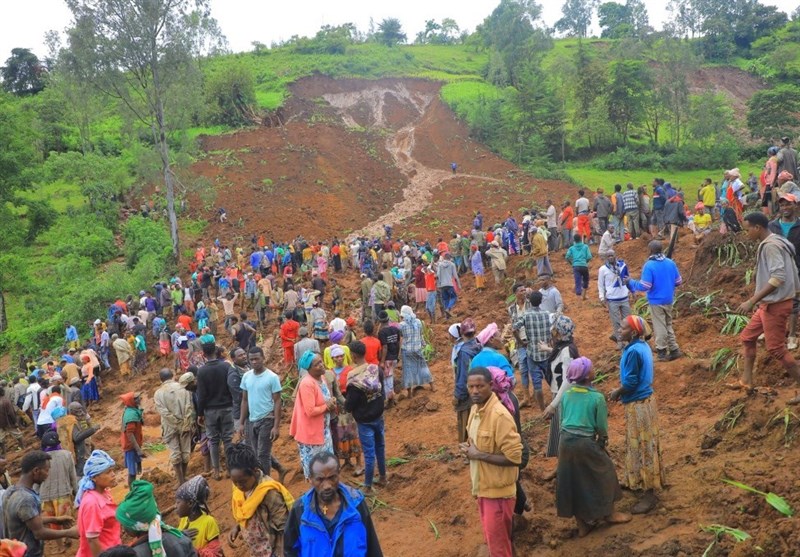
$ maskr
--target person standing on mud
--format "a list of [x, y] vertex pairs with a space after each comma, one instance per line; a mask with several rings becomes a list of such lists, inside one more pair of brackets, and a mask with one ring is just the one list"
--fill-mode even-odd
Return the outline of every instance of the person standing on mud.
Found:
[[[772, 357], [781, 362], [784, 368], [795, 381], [800, 385], [800, 367], [791, 353], [787, 350], [784, 340], [787, 322], [792, 311], [793, 300], [800, 287], [800, 279], [794, 257], [794, 248], [788, 240], [770, 231], [767, 218], [763, 213], [755, 212], [744, 216], [745, 226], [749, 239], [760, 242], [756, 256], [755, 294], [739, 306], [738, 311], [743, 314], [749, 314], [756, 306], [758, 307], [740, 336], [744, 350], [744, 362], [742, 376], [739, 382], [728, 386], [750, 392], [753, 388], [753, 370], [755, 362], [758, 337], [763, 333], [767, 349]], [[796, 396], [786, 403], [792, 405], [800, 404], [800, 396]]]
[[623, 280], [631, 292], [639, 291], [646, 293], [651, 312], [658, 361], [670, 361], [680, 358], [682, 354], [677, 343], [673, 326], [673, 308], [675, 287], [682, 285], [682, 278], [676, 264], [662, 253], [663, 247], [661, 241], [653, 240], [648, 245], [650, 253], [648, 261], [644, 264], [640, 281], [630, 278]]
[[646, 340], [649, 336], [646, 321], [637, 315], [629, 315], [622, 323], [619, 336], [626, 345], [619, 363], [620, 371], [619, 378], [621, 386], [608, 393], [609, 400], [615, 401], [619, 400], [625, 408], [625, 443], [626, 447], [624, 484], [632, 491], [644, 492], [630, 511], [634, 514], [645, 514], [654, 509], [658, 502], [655, 491], [663, 488], [666, 483], [661, 456], [661, 446], [658, 422], [658, 411], [653, 393], [653, 352]]
[[219, 445], [221, 441], [226, 449], [231, 446], [234, 430], [232, 411], [233, 400], [228, 386], [227, 379], [231, 364], [218, 357], [214, 336], [204, 334], [201, 340], [203, 352], [208, 362], [199, 368], [197, 376], [197, 407], [198, 425], [205, 428], [208, 439], [213, 469], [213, 479], [219, 481], [221, 477], [220, 470], [220, 454]]
[[451, 253], [445, 252], [436, 269], [436, 276], [439, 289], [441, 293], [441, 299], [445, 316], [448, 320], [451, 316], [450, 310], [454, 307], [458, 299], [456, 288], [461, 289], [461, 285], [456, 266], [451, 260]]
[[156, 391], [154, 395], [155, 407], [161, 418], [161, 427], [162, 437], [170, 452], [170, 460], [176, 475], [178, 487], [185, 482], [189, 459], [191, 455], [191, 440], [193, 425], [196, 418], [191, 394], [187, 391], [174, 379], [172, 370], [165, 368], [160, 371], [159, 376], [162, 384]]
[[[800, 220], [797, 213], [797, 198], [794, 194], [776, 191], [777, 203], [779, 210], [778, 218], [769, 222], [769, 231], [785, 238], [793, 245], [795, 251], [794, 262], [800, 269]], [[800, 301], [795, 297], [789, 321], [789, 328], [787, 350], [794, 350], [798, 347], [796, 331], [798, 311], [800, 311]]]
[[512, 533], [513, 514], [516, 498], [516, 483], [522, 458], [523, 445], [512, 416], [492, 390], [492, 374], [486, 367], [475, 367], [469, 371], [467, 385], [473, 405], [467, 422], [468, 441], [459, 445], [460, 450], [469, 461], [473, 496], [477, 497], [478, 508], [485, 539], [490, 557], [513, 557]]

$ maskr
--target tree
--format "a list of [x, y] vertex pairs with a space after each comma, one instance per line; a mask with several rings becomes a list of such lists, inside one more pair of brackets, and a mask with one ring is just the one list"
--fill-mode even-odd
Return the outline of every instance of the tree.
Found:
[[562, 7], [562, 18], [555, 23], [555, 29], [559, 31], [564, 32], [568, 35], [582, 38], [587, 36], [588, 29], [591, 24], [593, 12], [598, 3], [598, 0], [566, 0]]
[[600, 5], [597, 10], [602, 37], [609, 38], [640, 37], [650, 30], [648, 14], [644, 3], [640, 0], [628, 0], [624, 5], [617, 2], [607, 2]]
[[[577, 127], [585, 132], [585, 138], [590, 148], [596, 146], [597, 135], [593, 133], [593, 128], [580, 126], [590, 118], [592, 110], [597, 104], [597, 99], [603, 96], [607, 86], [607, 80], [604, 66], [591, 53], [584, 45], [579, 43], [575, 56], [575, 73], [574, 94], [577, 101], [574, 122]], [[602, 102], [603, 107], [604, 111], [606, 103]], [[606, 122], [608, 121], [606, 111]]]
[[653, 76], [656, 88], [660, 90], [662, 98], [666, 104], [670, 135], [673, 146], [679, 147], [685, 134], [685, 125], [687, 121], [689, 89], [687, 77], [696, 67], [697, 61], [689, 44], [681, 40], [667, 37], [657, 48], [653, 49], [656, 63], [653, 68]]
[[534, 26], [538, 21], [541, 15], [541, 6], [533, 0], [502, 0], [499, 4], [477, 29], [486, 47], [494, 50], [499, 53], [505, 66], [503, 73], [508, 76], [511, 84], [516, 85], [519, 79], [520, 68], [540, 55], [552, 46], [549, 37], [545, 31]]
[[35, 94], [44, 89], [45, 85], [46, 70], [36, 55], [26, 48], [13, 48], [10, 56], [0, 71], [3, 89], [8, 92], [21, 96]]
[[717, 93], [712, 90], [708, 90], [699, 95], [692, 95], [689, 100], [689, 134], [695, 139], [699, 141], [713, 140], [723, 135], [727, 135], [731, 130], [731, 123], [733, 116], [733, 111], [725, 94]]
[[800, 87], [792, 84], [781, 84], [770, 89], [766, 89], [756, 92], [748, 101], [747, 125], [753, 137], [768, 139], [775, 139], [785, 136], [796, 136], [800, 131]]
[[378, 30], [375, 34], [376, 39], [380, 42], [388, 46], [392, 46], [399, 43], [405, 43], [407, 39], [407, 35], [403, 32], [400, 20], [396, 18], [386, 18], [379, 23]]
[[219, 124], [234, 126], [253, 124], [253, 114], [252, 107], [255, 103], [255, 82], [252, 72], [241, 64], [229, 64], [222, 67], [208, 78], [205, 89], [205, 94], [210, 107], [212, 120]]
[[690, 36], [692, 39], [700, 29], [702, 24], [696, 5], [696, 0], [668, 0], [667, 9], [672, 18], [669, 25], [675, 36], [680, 37]]
[[425, 29], [417, 34], [415, 41], [416, 44], [455, 44], [461, 40], [460, 33], [460, 29], [456, 21], [451, 18], [443, 18], [440, 24], [433, 20], [426, 20]]
[[[176, 89], [194, 85], [199, 74], [196, 61], [201, 53], [196, 49], [205, 42], [200, 36], [216, 28], [209, 15], [209, 0], [66, 0], [75, 20], [70, 37], [70, 47], [73, 65], [85, 73], [98, 89], [122, 102], [136, 119], [149, 128], [159, 152], [165, 185], [173, 256], [176, 261], [180, 253], [175, 200], [175, 178], [172, 171], [167, 136], [170, 124], [169, 116], [180, 111], [178, 104], [190, 92]], [[220, 36], [213, 38], [215, 43], [223, 43]]]
[[617, 131], [623, 143], [627, 143], [631, 127], [639, 123], [644, 115], [644, 107], [645, 93], [650, 86], [650, 77], [644, 62], [637, 60], [620, 60], [610, 63], [609, 68], [609, 80], [607, 100], [609, 119]]

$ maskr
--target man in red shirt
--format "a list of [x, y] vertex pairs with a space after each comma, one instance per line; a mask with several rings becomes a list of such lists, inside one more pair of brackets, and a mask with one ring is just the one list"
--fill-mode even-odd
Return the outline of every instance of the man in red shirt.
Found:
[[374, 336], [374, 323], [370, 320], [368, 320], [363, 323], [363, 327], [365, 335], [363, 338], [359, 339], [366, 347], [365, 361], [369, 364], [379, 365], [380, 363], [381, 342], [378, 338]]
[[177, 323], [183, 326], [186, 331], [192, 331], [191, 323], [192, 325], [192, 319], [185, 310], [180, 313], [182, 314], [177, 318]]
[[435, 323], [435, 315], [437, 298], [436, 279], [436, 274], [429, 265], [423, 270], [424, 274], [425, 287], [426, 291], [426, 310], [429, 314], [431, 318], [431, 323]]
[[284, 351], [284, 363], [291, 364], [295, 362], [294, 351], [294, 345], [299, 336], [300, 323], [293, 319], [293, 311], [289, 310], [284, 313], [285, 320], [280, 327], [280, 332], [281, 344]]

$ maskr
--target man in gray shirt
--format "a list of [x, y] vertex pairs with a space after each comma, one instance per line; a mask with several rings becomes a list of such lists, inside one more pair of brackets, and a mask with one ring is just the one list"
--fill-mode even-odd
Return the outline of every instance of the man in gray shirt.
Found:
[[294, 345], [295, 357], [295, 361], [299, 361], [300, 358], [307, 350], [315, 353], [321, 355], [321, 351], [319, 341], [309, 337], [309, 330], [306, 326], [299, 329], [299, 336], [300, 340]]
[[450, 311], [457, 301], [457, 296], [454, 285], [461, 287], [456, 266], [451, 260], [450, 252], [446, 252], [439, 261], [436, 272], [437, 276], [437, 283], [440, 293], [445, 315], [449, 319], [451, 316]]
[[540, 308], [551, 314], [558, 313], [563, 313], [564, 306], [560, 291], [553, 285], [551, 275], [547, 274], [543, 274], [538, 277], [538, 282], [540, 286], [539, 292], [541, 293], [542, 297]]

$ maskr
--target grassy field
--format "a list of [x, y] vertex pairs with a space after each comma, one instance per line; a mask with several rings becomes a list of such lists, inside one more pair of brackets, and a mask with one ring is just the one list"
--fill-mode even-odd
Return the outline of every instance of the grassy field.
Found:
[[[661, 177], [677, 188], [681, 188], [691, 196], [700, 186], [705, 178], [710, 178], [716, 182], [723, 182], [723, 169], [693, 170], [622, 170], [616, 171], [596, 169], [588, 166], [568, 165], [565, 170], [574, 180], [584, 186], [593, 190], [601, 187], [607, 192], [613, 192], [614, 185], [618, 183], [624, 185], [630, 182], [636, 186], [652, 184], [653, 178]], [[761, 170], [752, 164], [745, 164], [739, 167], [745, 181], [749, 172], [753, 172], [757, 177]]]
[[241, 64], [252, 72], [256, 80], [256, 98], [260, 107], [270, 109], [278, 108], [288, 95], [288, 85], [299, 78], [317, 73], [335, 77], [355, 77], [373, 79], [388, 77], [416, 77], [449, 82], [480, 79], [481, 72], [487, 61], [487, 54], [479, 53], [462, 45], [415, 45], [388, 47], [378, 44], [370, 43], [349, 46], [345, 55], [329, 54], [301, 54], [290, 46], [265, 51], [259, 54], [251, 53], [241, 53], [207, 59], [204, 64], [204, 72], [213, 73], [228, 64]]
[[54, 182], [39, 184], [35, 185], [31, 190], [24, 191], [20, 193], [20, 198], [33, 200], [42, 199], [47, 200], [53, 209], [61, 213], [65, 212], [68, 207], [79, 208], [83, 206], [86, 202], [77, 185], [58, 180]]

